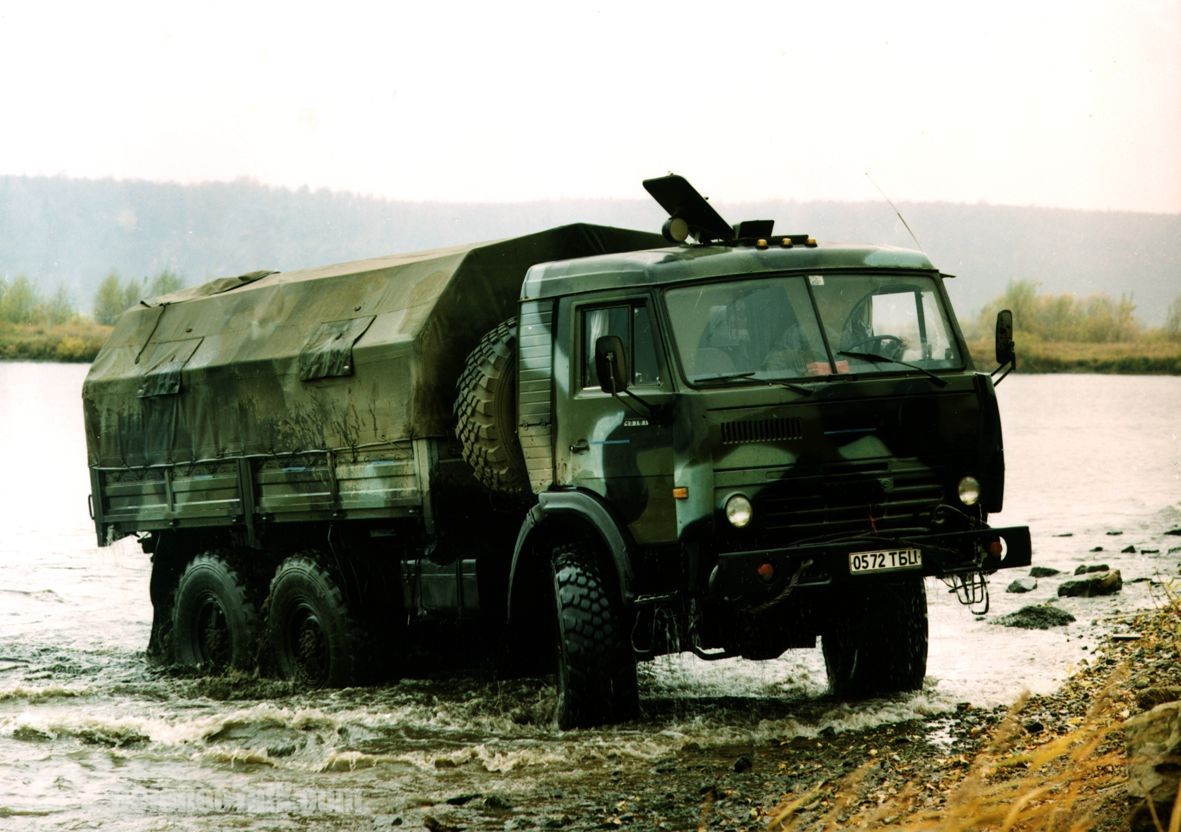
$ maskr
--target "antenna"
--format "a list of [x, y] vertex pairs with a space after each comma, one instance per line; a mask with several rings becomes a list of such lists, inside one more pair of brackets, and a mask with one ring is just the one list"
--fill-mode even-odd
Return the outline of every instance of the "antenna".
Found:
[[865, 175], [874, 186], [889, 205], [903, 225], [919, 250], [926, 254], [924, 249], [911, 228], [901, 213], [892, 201], [867, 171]]

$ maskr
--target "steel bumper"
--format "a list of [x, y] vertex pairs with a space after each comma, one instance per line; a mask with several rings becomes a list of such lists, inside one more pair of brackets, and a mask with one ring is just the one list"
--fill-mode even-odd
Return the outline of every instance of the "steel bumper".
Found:
[[[833, 585], [851, 581], [866, 582], [889, 580], [908, 575], [947, 576], [1029, 566], [1031, 562], [1031, 541], [1028, 527], [1008, 527], [949, 532], [911, 532], [857, 537], [776, 548], [721, 553], [710, 577], [709, 585], [712, 596], [719, 601], [759, 604], [781, 598], [795, 589]], [[922, 554], [922, 567], [850, 574], [849, 554], [887, 549], [919, 549]], [[1003, 555], [995, 556], [995, 541], [1003, 541]]]

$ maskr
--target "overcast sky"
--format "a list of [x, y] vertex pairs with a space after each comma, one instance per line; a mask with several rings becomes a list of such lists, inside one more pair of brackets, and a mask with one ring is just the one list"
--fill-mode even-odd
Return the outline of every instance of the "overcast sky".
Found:
[[674, 170], [725, 202], [759, 199], [879, 199], [874, 181], [895, 201], [942, 200], [1179, 213], [1181, 209], [1181, 0], [1040, 0], [727, 3], [667, 2], [587, 3], [333, 2], [68, 3], [4, 0], [0, 11], [0, 173], [194, 182], [248, 177], [273, 185], [347, 190], [399, 199], [464, 201], [583, 197], [643, 198], [639, 180]]

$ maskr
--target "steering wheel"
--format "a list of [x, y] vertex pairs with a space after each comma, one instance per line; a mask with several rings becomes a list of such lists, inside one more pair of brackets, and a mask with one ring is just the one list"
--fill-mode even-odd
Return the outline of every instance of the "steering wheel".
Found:
[[[843, 349], [849, 351], [859, 351], [872, 352], [890, 358], [899, 358], [905, 350], [903, 339], [895, 335], [883, 334], [868, 337], [850, 345], [846, 345]], [[867, 350], [860, 349], [867, 345], [871, 345], [873, 349]]]

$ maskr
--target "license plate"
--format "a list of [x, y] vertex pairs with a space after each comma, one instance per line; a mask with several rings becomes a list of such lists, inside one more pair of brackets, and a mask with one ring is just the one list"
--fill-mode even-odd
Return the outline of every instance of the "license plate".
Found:
[[922, 568], [921, 550], [914, 548], [883, 550], [849, 553], [849, 570], [851, 574], [904, 570]]

